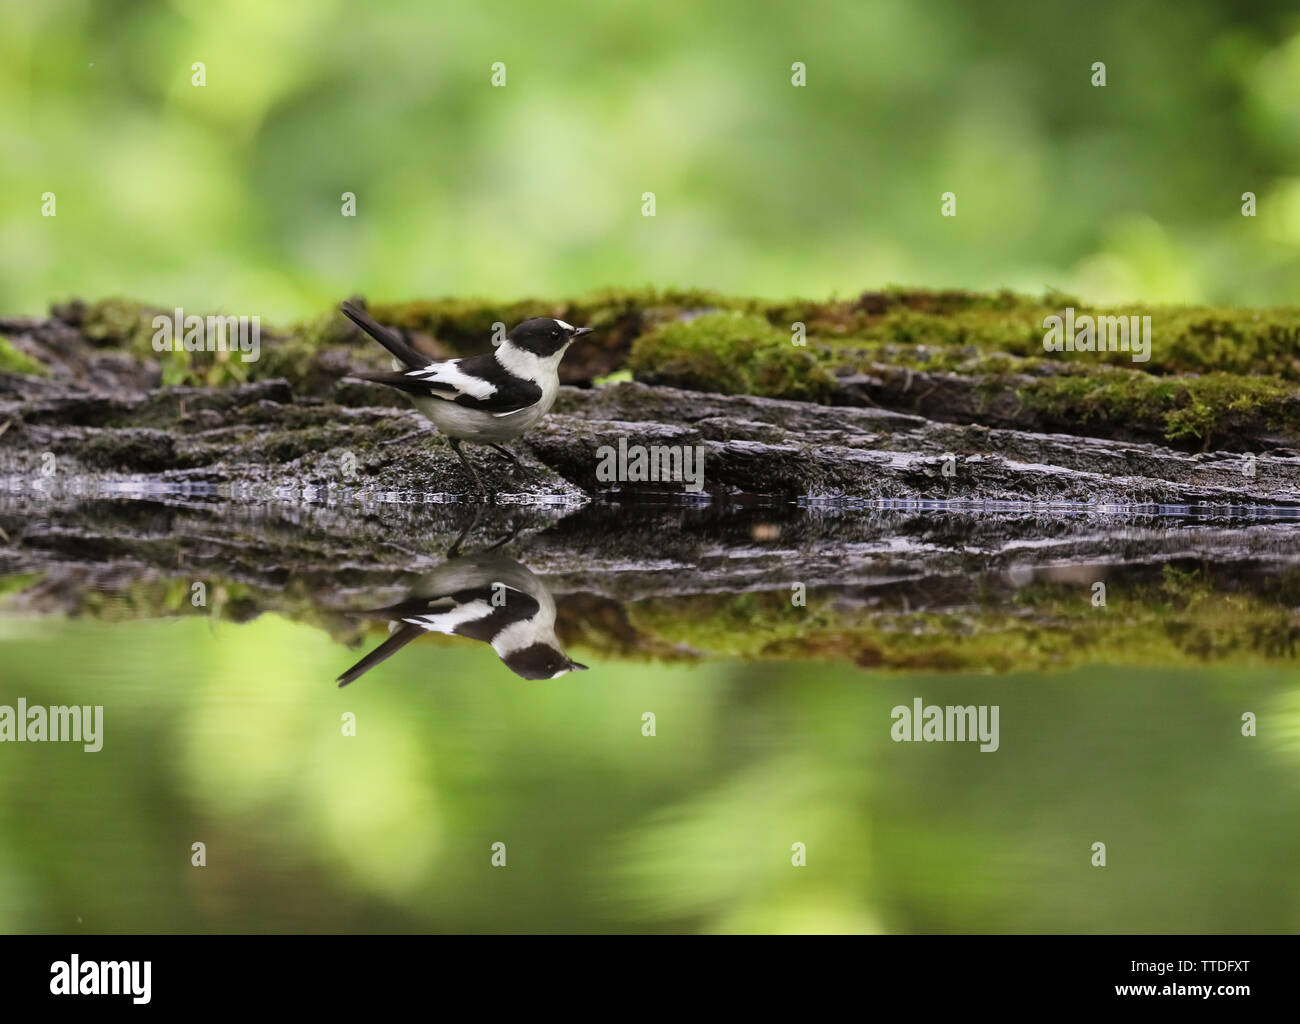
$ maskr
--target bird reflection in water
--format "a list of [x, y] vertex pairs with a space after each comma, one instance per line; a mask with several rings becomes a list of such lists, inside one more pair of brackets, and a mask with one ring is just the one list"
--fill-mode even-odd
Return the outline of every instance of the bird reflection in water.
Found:
[[424, 633], [433, 632], [466, 637], [489, 644], [507, 667], [524, 679], [553, 679], [589, 666], [571, 660], [563, 651], [555, 632], [556, 605], [547, 587], [524, 564], [496, 550], [513, 538], [512, 534], [476, 555], [460, 555], [460, 545], [475, 524], [471, 522], [448, 551], [449, 560], [419, 579], [405, 599], [387, 607], [355, 613], [362, 616], [390, 619], [391, 636], [337, 678], [340, 687], [350, 684]]

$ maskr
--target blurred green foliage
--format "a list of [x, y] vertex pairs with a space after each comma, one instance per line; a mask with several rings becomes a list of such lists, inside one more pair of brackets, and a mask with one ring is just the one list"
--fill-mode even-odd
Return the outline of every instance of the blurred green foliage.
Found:
[[[1179, 668], [1009, 676], [876, 674], [841, 665], [713, 663], [695, 668], [593, 661], [592, 671], [541, 683], [517, 679], [482, 644], [415, 645], [345, 691], [331, 681], [356, 655], [312, 628], [268, 616], [242, 626], [192, 619], [110, 624], [88, 620], [0, 620], [7, 701], [104, 704], [104, 749], [89, 755], [74, 744], [0, 744], [0, 928], [7, 932], [418, 931], [799, 931], [1294, 932], [1300, 925], [1300, 786], [1300, 702], [1294, 670]], [[890, 709], [919, 695], [928, 703], [1000, 705], [1000, 749], [985, 755], [968, 743], [892, 743]], [[1258, 739], [1239, 734], [1243, 708], [1259, 715]], [[491, 843], [506, 843], [507, 867], [490, 867]], [[1107, 843], [1108, 867], [1089, 865], [1095, 841]], [[207, 844], [207, 867], [190, 866], [193, 842]], [[792, 843], [806, 844], [807, 867], [791, 866]], [[643, 712], [656, 713], [656, 736], [642, 736]], [[342, 735], [342, 713], [356, 714], [356, 736]]]
[[[1300, 15], [1283, 0], [1191, 0], [1141, 5], [960, 4], [954, 0], [835, 0], [809, 5], [729, 0], [628, 5], [469, 0], [433, 5], [414, 0], [358, 8], [333, 0], [300, 3], [15, 0], [0, 9], [0, 310], [35, 313], [57, 298], [122, 294], [168, 305], [287, 319], [316, 313], [349, 293], [387, 299], [480, 293], [501, 298], [580, 293], [600, 285], [682, 285], [764, 296], [848, 294], [886, 284], [1067, 291], [1093, 301], [1293, 302], [1300, 279]], [[957, 217], [939, 216], [941, 193], [957, 194]], [[1240, 216], [1245, 191], [1258, 195], [1258, 217]], [[356, 193], [357, 217], [340, 216], [343, 192]], [[791, 86], [793, 62], [807, 64], [807, 87]], [[1093, 62], [1107, 63], [1107, 86], [1091, 86]], [[41, 217], [43, 193], [56, 193], [57, 217]], [[657, 217], [640, 215], [645, 191], [656, 193]], [[490, 85], [495, 61], [506, 64], [507, 86]], [[205, 63], [206, 85], [192, 85], [192, 64]]]

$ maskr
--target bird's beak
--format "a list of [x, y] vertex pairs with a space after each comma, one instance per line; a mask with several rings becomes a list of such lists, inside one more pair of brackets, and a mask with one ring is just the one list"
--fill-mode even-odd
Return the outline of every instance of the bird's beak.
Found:
[[579, 663], [575, 662], [571, 662], [570, 666], [571, 670], [588, 670], [589, 666]]
[[591, 333], [595, 329], [587, 327], [574, 328], [572, 338], [576, 339], [581, 336]]

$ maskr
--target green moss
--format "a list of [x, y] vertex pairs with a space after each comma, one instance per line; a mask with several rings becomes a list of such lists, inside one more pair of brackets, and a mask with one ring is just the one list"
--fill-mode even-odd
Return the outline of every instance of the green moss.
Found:
[[791, 333], [773, 326], [762, 317], [734, 312], [704, 314], [689, 320], [669, 323], [639, 338], [633, 345], [627, 364], [637, 379], [687, 388], [733, 394], [750, 394], [818, 401], [830, 397], [837, 382], [808, 348], [793, 345]]
[[19, 594], [43, 581], [46, 576], [42, 573], [24, 573], [0, 578], [0, 604], [12, 597]]
[[[1300, 383], [1300, 308], [1257, 310], [1208, 307], [1089, 307], [1070, 297], [889, 288], [844, 299], [774, 301], [724, 295], [704, 289], [605, 289], [581, 297], [509, 301], [457, 298], [371, 305], [374, 317], [453, 355], [485, 352], [498, 322], [510, 326], [530, 316], [549, 315], [598, 329], [566, 366], [599, 380], [630, 371], [640, 380], [702, 390], [821, 401], [833, 399], [837, 375], [868, 372], [882, 366], [962, 374], [990, 401], [1015, 392], [1024, 410], [1041, 413], [1058, 429], [1098, 430], [1115, 436], [1162, 437], [1185, 445], [1231, 443], [1235, 427], [1300, 433], [1291, 382]], [[153, 307], [111, 298], [86, 307], [83, 330], [95, 345], [114, 346], [162, 364], [164, 383], [204, 385], [282, 377], [304, 393], [324, 393], [352, 366], [381, 364], [384, 355], [334, 309], [278, 333], [264, 329], [261, 358], [253, 364], [218, 353], [155, 353], [151, 345]], [[1150, 361], [1134, 364], [1129, 353], [1050, 353], [1043, 351], [1044, 318], [1062, 314], [1070, 306], [1080, 315], [1151, 316]], [[792, 324], [804, 324], [807, 347], [791, 345]]]
[[152, 319], [160, 310], [135, 301], [121, 298], [111, 298], [96, 302], [87, 306], [82, 319], [81, 330], [85, 337], [105, 347], [117, 347], [145, 357], [153, 353], [151, 341], [153, 333]]
[[[482, 351], [498, 321], [510, 326], [530, 316], [549, 315], [623, 334], [641, 334], [696, 312], [731, 311], [756, 315], [788, 334], [793, 323], [804, 323], [809, 339], [828, 346], [961, 349], [1023, 357], [1043, 356], [1044, 318], [1074, 306], [1077, 315], [1150, 315], [1153, 342], [1150, 362], [1134, 365], [1126, 352], [1098, 354], [1089, 358], [1157, 374], [1223, 372], [1274, 375], [1300, 381], [1300, 307], [1256, 310], [1213, 307], [1131, 306], [1100, 309], [1054, 293], [1034, 298], [1009, 292], [981, 293], [890, 288], [843, 300], [762, 300], [697, 289], [643, 289], [603, 289], [581, 297], [504, 301], [462, 298], [372, 304], [371, 313], [380, 321], [408, 332], [423, 333], [457, 350]], [[150, 355], [152, 306], [116, 297], [87, 306], [82, 330], [94, 341]], [[355, 338], [352, 328], [334, 309], [294, 326], [285, 333], [308, 351], [346, 343]]]
[[303, 384], [317, 371], [320, 349], [316, 341], [305, 337], [290, 335], [283, 338], [267, 339], [264, 335], [258, 360], [250, 363], [239, 363], [246, 380], [252, 381], [285, 378], [293, 385]]
[[424, 335], [457, 354], [481, 353], [493, 338], [495, 324], [500, 323], [509, 328], [525, 319], [538, 316], [553, 316], [574, 324], [594, 328], [598, 332], [583, 343], [587, 346], [598, 345], [613, 356], [612, 370], [635, 338], [651, 329], [692, 312], [727, 309], [761, 313], [764, 305], [758, 300], [728, 297], [704, 289], [602, 289], [583, 296], [559, 299], [528, 299], [508, 301], [463, 298], [372, 304], [369, 311], [378, 321], [418, 335]]
[[298, 322], [286, 332], [289, 338], [311, 349], [318, 349], [334, 345], [347, 344], [355, 329], [351, 322], [335, 308], [328, 312], [305, 321]]
[[[81, 327], [83, 335], [99, 346], [118, 348], [141, 360], [155, 360], [160, 364], [162, 383], [168, 386], [217, 386], [251, 380], [250, 368], [257, 363], [245, 363], [236, 352], [216, 352], [156, 351], [153, 346], [155, 331], [152, 320], [159, 315], [171, 315], [168, 311], [130, 300], [114, 298], [90, 304], [85, 311]], [[264, 332], [262, 340], [263, 359], [270, 347]]]
[[841, 341], [857, 345], [879, 343], [917, 345], [981, 344], [994, 349], [1009, 341], [1020, 344], [1029, 338], [1041, 339], [1043, 317], [1059, 305], [1078, 304], [1077, 300], [1051, 293], [1039, 299], [1008, 292], [980, 293], [892, 288], [877, 292], [865, 292], [854, 300], [764, 302], [757, 308], [773, 325], [786, 327], [795, 322], [803, 322], [809, 334], [831, 344]]
[[835, 591], [807, 593], [807, 607], [793, 607], [788, 591], [648, 600], [627, 606], [628, 621], [643, 635], [646, 648], [680, 648], [744, 659], [851, 660], [864, 666], [904, 670], [956, 671], [1058, 669], [1084, 664], [1183, 665], [1230, 659], [1233, 664], [1290, 662], [1300, 644], [1300, 628], [1291, 609], [1300, 601], [1300, 572], [1285, 571], [1258, 592], [1240, 592], [1230, 575], [1216, 581], [1196, 567], [1165, 564], [1157, 573], [1144, 568], [1110, 583], [1106, 608], [1093, 607], [1089, 588], [1048, 582], [1022, 588], [1009, 595], [1001, 589], [977, 588], [969, 608], [939, 612], [883, 610], [864, 616], [859, 608], [844, 605]]
[[828, 344], [894, 348], [894, 354], [908, 360], [907, 347], [944, 351], [966, 349], [983, 354], [999, 353], [1022, 357], [1043, 357], [1044, 318], [1063, 314], [1066, 305], [1073, 305], [1077, 316], [1150, 316], [1151, 350], [1149, 361], [1135, 364], [1127, 352], [1093, 353], [1086, 357], [1095, 364], [1117, 365], [1156, 375], [1220, 371], [1239, 374], [1265, 374], [1300, 381], [1300, 308], [1255, 310], [1208, 307], [1125, 306], [1110, 308], [1087, 307], [1067, 300], [1025, 300], [1018, 303], [991, 301], [984, 303], [892, 303], [873, 306], [875, 314], [842, 304], [783, 311], [782, 316], [805, 313], [809, 332]]
[[233, 622], [246, 622], [265, 612], [277, 613], [292, 621], [302, 622], [323, 629], [338, 641], [355, 642], [359, 637], [356, 625], [342, 617], [320, 608], [313, 601], [318, 595], [310, 584], [302, 580], [291, 580], [282, 588], [267, 589], [227, 580], [205, 581], [204, 603], [196, 604], [193, 579], [150, 579], [137, 581], [119, 590], [100, 590], [89, 587], [82, 595], [77, 614], [103, 621], [120, 622], [163, 616], [193, 616]]
[[1019, 389], [1019, 397], [1026, 407], [1047, 414], [1054, 420], [1086, 426], [1092, 424], [1121, 424], [1131, 427], [1149, 424], [1170, 441], [1189, 439], [1206, 444], [1244, 422], [1255, 421], [1269, 428], [1300, 433], [1300, 394], [1295, 386], [1273, 378], [1214, 373], [1196, 377], [1158, 377], [1136, 371], [1105, 367], [1096, 367], [1034, 380]]
[[1239, 374], [1269, 374], [1300, 382], [1300, 309], [1241, 310], [1198, 307], [1162, 307], [1142, 309], [1131, 307], [1116, 311], [1118, 315], [1150, 315], [1152, 322], [1152, 356], [1143, 369], [1155, 373], [1172, 373], [1221, 371]]
[[[610, 619], [575, 611], [561, 600], [561, 619], [567, 622], [566, 643], [636, 660], [723, 656], [754, 660], [848, 660], [867, 667], [895, 670], [970, 671], [1032, 671], [1092, 664], [1187, 666], [1212, 662], [1292, 665], [1300, 646], [1300, 569], [1284, 569], [1256, 579], [1247, 591], [1236, 568], [1188, 560], [1156, 567], [1136, 566], [1107, 570], [1107, 606], [1094, 607], [1091, 588], [1078, 583], [1039, 582], [1010, 590], [999, 576], [982, 577], [962, 599], [941, 610], [909, 611], [905, 603], [884, 601], [867, 611], [834, 588], [809, 590], [806, 607], [792, 606], [789, 590], [651, 598], [622, 604], [616, 642], [601, 642]], [[225, 579], [207, 580], [207, 606], [194, 606], [190, 577], [141, 579], [123, 591], [84, 590], [76, 613], [114, 621], [166, 615], [201, 615], [241, 622], [266, 611], [324, 628], [339, 639], [359, 639], [360, 625], [319, 606], [319, 588], [310, 575], [290, 578], [284, 586], [260, 587]], [[28, 575], [0, 581], [0, 596], [38, 586], [41, 576]], [[455, 644], [463, 640], [432, 635], [423, 642]]]
[[501, 322], [509, 327], [530, 316], [538, 315], [539, 303], [494, 303], [484, 300], [445, 299], [433, 301], [422, 300], [395, 304], [371, 305], [370, 314], [380, 322], [406, 332], [424, 333], [436, 339], [458, 346], [472, 345], [481, 351], [492, 340], [494, 323]]
[[49, 370], [43, 363], [16, 348], [8, 338], [0, 334], [0, 371], [40, 376], [49, 376]]

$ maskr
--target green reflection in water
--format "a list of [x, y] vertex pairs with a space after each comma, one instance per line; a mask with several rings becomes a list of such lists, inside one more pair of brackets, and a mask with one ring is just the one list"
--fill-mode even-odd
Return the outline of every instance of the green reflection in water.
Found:
[[[267, 616], [243, 627], [194, 619], [107, 624], [84, 620], [0, 620], [0, 702], [103, 703], [105, 748], [89, 755], [73, 744], [0, 744], [0, 927], [7, 931], [642, 931], [1293, 931], [1300, 927], [1300, 689], [1295, 671], [1089, 669], [1054, 675], [950, 676], [883, 674], [841, 665], [720, 662], [681, 668], [592, 661], [592, 670], [541, 683], [518, 679], [481, 643], [419, 641], [344, 691], [331, 682], [357, 655], [310, 628]], [[890, 710], [919, 696], [931, 704], [999, 704], [1000, 749], [981, 754], [974, 744], [892, 743]], [[1258, 714], [1259, 738], [1241, 736], [1242, 712]], [[190, 867], [192, 842], [207, 843], [207, 868]], [[507, 868], [490, 867], [490, 846], [506, 842]], [[1108, 867], [1090, 866], [1092, 843], [1107, 843]], [[806, 843], [807, 867], [790, 865], [794, 842]], [[342, 713], [356, 713], [356, 737], [342, 736]], [[656, 714], [656, 736], [642, 736], [642, 713]]]

